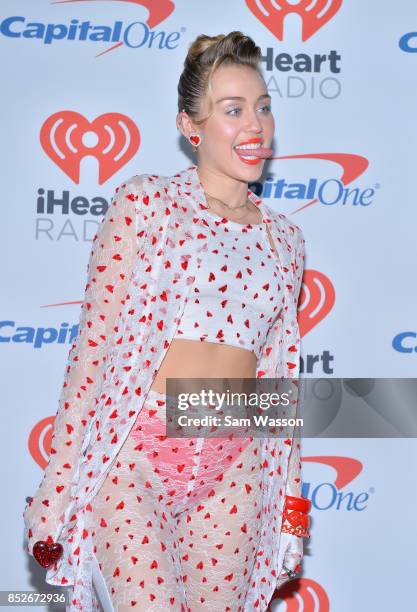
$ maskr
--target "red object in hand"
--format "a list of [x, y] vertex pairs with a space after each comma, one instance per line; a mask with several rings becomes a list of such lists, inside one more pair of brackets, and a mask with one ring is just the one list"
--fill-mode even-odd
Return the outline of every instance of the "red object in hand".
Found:
[[285, 503], [284, 505], [281, 531], [301, 537], [309, 538], [310, 534], [308, 530], [309, 526], [309, 518], [308, 513], [311, 509], [311, 501], [305, 498], [286, 495]]
[[42, 567], [47, 569], [51, 566], [62, 556], [63, 552], [63, 547], [60, 543], [56, 543], [48, 541], [37, 541], [33, 547], [33, 555], [36, 560]]

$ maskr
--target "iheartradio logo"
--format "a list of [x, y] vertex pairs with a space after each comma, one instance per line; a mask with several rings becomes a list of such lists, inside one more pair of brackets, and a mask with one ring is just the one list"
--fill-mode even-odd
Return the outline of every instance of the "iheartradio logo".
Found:
[[329, 599], [325, 590], [319, 583], [311, 579], [305, 578], [301, 578], [292, 580], [275, 592], [268, 608], [266, 612], [278, 612], [284, 608], [277, 605], [281, 602], [285, 602], [285, 611], [288, 612], [329, 612], [330, 608]]
[[48, 463], [50, 455], [52, 438], [53, 437], [55, 417], [49, 416], [39, 421], [33, 428], [29, 436], [28, 444], [29, 452], [37, 464], [44, 470]]
[[305, 335], [322, 320], [324, 319], [333, 307], [335, 300], [335, 290], [333, 284], [327, 276], [317, 270], [311, 269], [304, 271], [302, 287], [300, 293], [298, 312], [297, 317], [299, 325], [301, 338]]
[[278, 40], [283, 41], [284, 37], [284, 22], [286, 17], [291, 13], [295, 13], [301, 18], [302, 24], [302, 41], [305, 42], [333, 18], [340, 8], [343, 0], [318, 0], [314, 2], [311, 0], [301, 0], [297, 3], [290, 3], [289, 0], [275, 0], [272, 2], [269, 0], [246, 0], [246, 4], [254, 15]]
[[107, 113], [99, 116], [91, 122], [82, 115], [76, 112], [67, 110], [58, 112], [50, 116], [43, 124], [40, 131], [40, 142], [44, 151], [53, 162], [76, 184], [80, 184], [80, 165], [83, 158], [89, 156], [95, 157], [98, 163], [98, 184], [102, 185], [127, 163], [136, 153], [140, 145], [140, 132], [134, 121], [125, 115], [118, 113]]

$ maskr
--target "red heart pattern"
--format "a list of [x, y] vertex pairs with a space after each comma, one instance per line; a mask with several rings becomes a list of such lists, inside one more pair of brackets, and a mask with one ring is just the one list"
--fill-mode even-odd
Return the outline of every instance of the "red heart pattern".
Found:
[[[193, 571], [205, 582], [207, 565], [218, 570], [218, 581], [210, 591], [224, 598], [223, 610], [234, 598], [243, 574], [247, 589], [241, 604], [256, 609], [276, 582], [276, 541], [285, 486], [296, 496], [299, 483], [299, 445], [263, 440], [258, 455], [251, 458], [248, 448], [224, 454], [224, 469], [207, 470], [208, 446], [200, 454], [201, 475], [214, 482], [204, 498], [193, 499], [194, 493], [201, 492], [196, 463], [179, 448], [171, 447], [173, 470], [171, 488], [167, 479], [172, 474], [156, 474], [158, 446], [136, 450], [123, 460], [123, 446], [141, 409], [153, 375], [169, 347], [173, 326], [178, 323], [177, 314], [186, 296], [194, 296], [196, 265], [210, 246], [211, 232], [198, 208], [205, 199], [195, 166], [169, 178], [156, 175], [136, 176], [120, 186], [93, 241], [79, 329], [70, 353], [50, 447], [50, 461], [46, 477], [24, 512], [29, 546], [38, 540], [35, 559], [46, 568], [61, 558], [53, 580], [73, 588], [72, 599], [79, 612], [94, 603], [89, 581], [84, 580], [90, 568], [85, 566], [94, 530], [100, 535], [105, 558], [111, 554], [109, 534], [124, 546], [118, 552], [132, 565], [127, 569], [113, 564], [114, 583], [125, 596], [128, 585], [136, 586], [135, 596], [142, 597], [135, 609], [157, 599], [164, 583], [169, 594], [164, 600], [181, 609], [176, 581], [167, 581], [168, 571], [161, 571], [174, 557], [172, 538], [184, 548], [180, 557], [189, 557], [188, 581]], [[267, 208], [270, 232], [279, 256], [279, 275], [274, 282], [283, 289], [281, 315], [269, 334], [256, 370], [256, 377], [298, 376], [299, 342], [295, 302], [302, 276], [304, 252], [302, 233], [289, 220]], [[257, 286], [252, 261], [245, 259], [236, 278], [249, 294], [254, 287], [254, 303], [271, 292], [272, 283]], [[171, 514], [170, 494], [175, 491], [190, 500], [190, 512], [183, 513], [184, 536], [176, 537], [176, 517]], [[210, 284], [219, 288], [216, 309], [229, 310], [229, 281], [222, 277], [229, 269], [223, 260]], [[94, 504], [109, 471], [110, 502], [92, 524], [88, 522]], [[63, 519], [70, 498], [82, 442], [88, 442], [74, 492], [77, 501], [72, 512]], [[54, 533], [61, 521], [65, 554], [51, 542], [43, 542], [43, 534]], [[205, 559], [195, 557], [197, 536], [206, 551], [206, 538], [211, 538], [211, 550]], [[147, 477], [139, 492], [137, 484], [143, 471], [135, 468], [136, 455], [141, 468], [148, 466]], [[242, 330], [251, 329], [252, 314], [245, 306]], [[159, 481], [161, 486], [150, 508], [143, 511]], [[237, 314], [228, 310], [225, 325], [233, 326]], [[132, 580], [133, 567], [142, 569], [140, 580]], [[135, 553], [146, 535], [149, 542], [142, 545], [145, 556]], [[123, 484], [118, 470], [121, 463], [127, 483]], [[227, 337], [223, 326], [219, 330], [219, 341]], [[250, 197], [254, 204], [261, 202], [251, 191]], [[203, 559], [204, 568], [198, 571], [195, 566]], [[135, 517], [147, 515], [143, 525]], [[292, 449], [289, 470], [284, 471]], [[268, 250], [263, 251], [263, 260], [268, 261]], [[134, 551], [123, 549], [131, 542]], [[86, 430], [92, 432], [88, 440], [84, 438]], [[155, 559], [159, 567], [149, 568]], [[255, 462], [248, 471], [249, 458]], [[164, 560], [157, 552], [165, 552]], [[141, 529], [140, 539], [134, 536]]]

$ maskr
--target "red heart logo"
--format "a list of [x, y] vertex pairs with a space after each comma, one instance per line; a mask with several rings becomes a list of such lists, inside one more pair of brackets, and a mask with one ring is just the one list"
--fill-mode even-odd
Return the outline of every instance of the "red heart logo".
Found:
[[[103, 114], [90, 121], [78, 112], [67, 110], [62, 110], [49, 116], [42, 125], [40, 132], [40, 140], [42, 148], [51, 160], [76, 184], [80, 184], [80, 169], [82, 160], [88, 156], [96, 157], [99, 174], [98, 182], [101, 186], [132, 158], [139, 148], [141, 140], [139, 129], [132, 119], [125, 115], [113, 112]], [[85, 135], [95, 136], [96, 143], [92, 145], [85, 144]]]
[[305, 42], [327, 23], [339, 11], [343, 0], [334, 0], [328, 4], [323, 11], [323, 6], [327, 3], [313, 3], [309, 0], [301, 0], [296, 4], [287, 0], [275, 0], [274, 4], [267, 0], [246, 0], [246, 4], [257, 19], [281, 42], [284, 38], [284, 22], [288, 14], [294, 13], [298, 15], [302, 24], [302, 41]]
[[40, 420], [33, 428], [29, 437], [28, 443], [31, 455], [38, 465], [44, 470], [46, 466], [50, 455], [52, 437], [54, 432], [54, 417], [50, 416]]
[[37, 541], [33, 547], [33, 555], [37, 562], [43, 567], [47, 569], [51, 566], [62, 556], [63, 552], [63, 546], [59, 543], [55, 543], [49, 544], [45, 541]]
[[199, 136], [195, 136], [194, 135], [190, 136], [190, 138], [191, 142], [195, 145], [198, 145], [200, 141], [200, 137]]

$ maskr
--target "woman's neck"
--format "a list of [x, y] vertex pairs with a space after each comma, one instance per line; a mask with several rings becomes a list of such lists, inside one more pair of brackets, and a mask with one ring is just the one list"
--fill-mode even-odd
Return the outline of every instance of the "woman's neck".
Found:
[[199, 179], [204, 191], [209, 195], [225, 203], [230, 207], [238, 207], [245, 203], [247, 198], [248, 183], [237, 180], [209, 168], [198, 166], [197, 171]]

